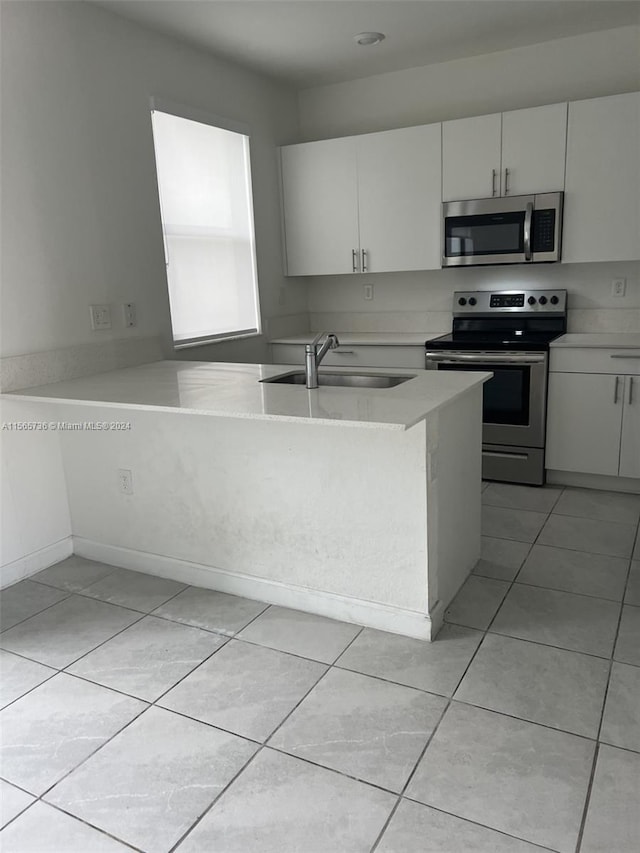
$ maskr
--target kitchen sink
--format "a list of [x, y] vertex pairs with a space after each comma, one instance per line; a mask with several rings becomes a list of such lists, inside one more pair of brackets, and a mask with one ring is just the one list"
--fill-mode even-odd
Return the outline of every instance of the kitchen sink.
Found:
[[[416, 377], [412, 375], [398, 375], [367, 373], [340, 373], [318, 372], [318, 386], [327, 386], [365, 388], [373, 388], [377, 389], [394, 387]], [[261, 381], [266, 383], [300, 385], [306, 386], [306, 377], [304, 371], [283, 374]]]

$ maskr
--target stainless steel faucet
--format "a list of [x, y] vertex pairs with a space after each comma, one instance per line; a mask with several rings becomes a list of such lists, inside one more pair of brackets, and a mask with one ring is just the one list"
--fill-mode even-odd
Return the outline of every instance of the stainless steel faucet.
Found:
[[[313, 389], [318, 388], [318, 367], [324, 357], [329, 349], [336, 349], [339, 345], [339, 341], [336, 335], [325, 332], [320, 332], [311, 343], [305, 346], [305, 363], [306, 385], [307, 389]], [[325, 338], [320, 347], [317, 346], [323, 338]]]

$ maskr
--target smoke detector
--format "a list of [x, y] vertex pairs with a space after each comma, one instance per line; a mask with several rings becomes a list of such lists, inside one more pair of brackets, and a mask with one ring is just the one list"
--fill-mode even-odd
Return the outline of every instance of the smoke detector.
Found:
[[386, 37], [384, 33], [376, 32], [363, 32], [354, 36], [354, 41], [358, 44], [364, 46], [369, 46], [376, 45], [382, 42]]

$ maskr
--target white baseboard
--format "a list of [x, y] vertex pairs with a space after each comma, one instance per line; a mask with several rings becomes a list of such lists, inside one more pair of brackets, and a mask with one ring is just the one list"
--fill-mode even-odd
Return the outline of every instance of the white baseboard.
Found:
[[551, 470], [546, 470], [546, 479], [549, 484], [613, 491], [636, 494], [640, 494], [640, 480], [632, 478]]
[[72, 555], [73, 551], [72, 537], [69, 536], [17, 560], [2, 566], [0, 570], [0, 588], [4, 588], [31, 576], [44, 569]]
[[433, 640], [442, 623], [442, 608], [437, 604], [431, 617], [418, 612], [288, 584], [248, 575], [233, 573], [214, 567], [98, 542], [73, 536], [73, 550], [78, 556], [192, 585], [265, 602], [381, 630], [425, 640]]

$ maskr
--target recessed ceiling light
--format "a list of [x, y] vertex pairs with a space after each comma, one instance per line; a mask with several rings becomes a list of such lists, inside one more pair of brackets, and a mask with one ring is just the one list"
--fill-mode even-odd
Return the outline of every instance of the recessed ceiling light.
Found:
[[382, 42], [386, 37], [384, 33], [376, 32], [364, 32], [353, 36], [356, 43], [363, 46], [367, 46], [376, 45]]

